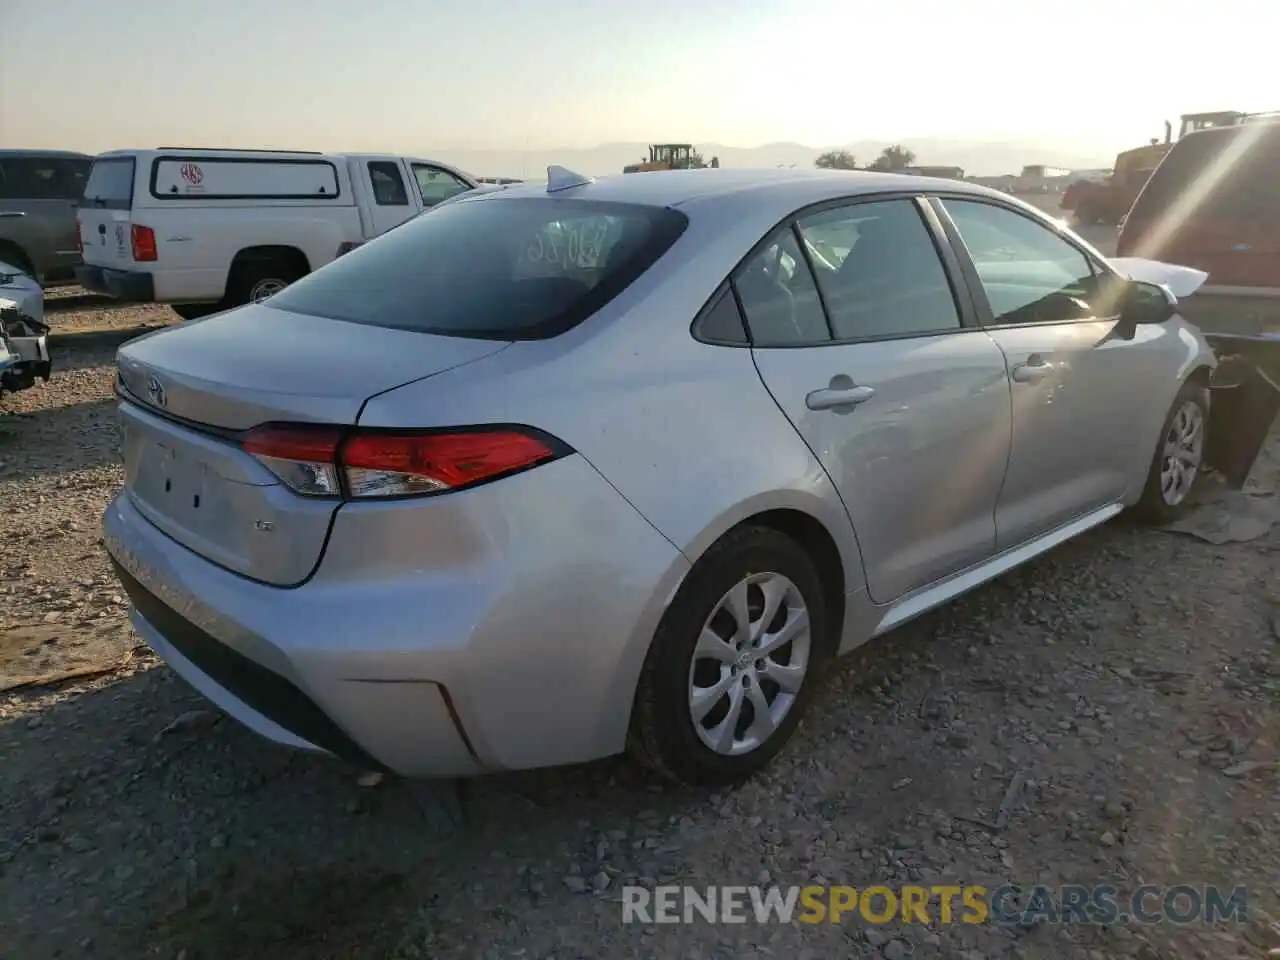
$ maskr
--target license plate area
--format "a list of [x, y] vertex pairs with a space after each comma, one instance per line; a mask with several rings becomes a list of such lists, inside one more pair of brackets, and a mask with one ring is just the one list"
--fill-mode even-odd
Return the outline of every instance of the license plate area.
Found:
[[296, 496], [258, 462], [235, 445], [155, 416], [126, 400], [120, 404], [122, 448], [126, 488], [130, 502], [148, 522], [182, 546], [224, 568], [269, 583], [284, 585], [300, 583], [311, 571], [320, 556], [337, 503]]
[[218, 486], [224, 482], [195, 451], [163, 440], [138, 435], [125, 426], [125, 447], [133, 447], [126, 454], [126, 464], [132, 463], [133, 469], [127, 472], [127, 482], [134, 496], [165, 517], [195, 532], [203, 532], [210, 522], [214, 522], [219, 511]]

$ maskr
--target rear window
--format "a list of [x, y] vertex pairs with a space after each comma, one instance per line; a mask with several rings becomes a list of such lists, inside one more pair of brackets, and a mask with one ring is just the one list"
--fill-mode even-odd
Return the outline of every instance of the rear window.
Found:
[[111, 209], [129, 209], [132, 203], [135, 166], [135, 160], [130, 157], [94, 160], [84, 190], [83, 204], [88, 207]]
[[341, 194], [336, 165], [324, 159], [179, 156], [165, 156], [153, 161], [151, 173], [151, 194], [159, 200], [181, 200], [196, 197], [203, 199], [333, 200]]
[[1244, 124], [1211, 132], [1191, 134], [1177, 143], [1156, 170], [1140, 195], [1130, 216], [1131, 220], [1148, 222], [1160, 217], [1183, 196], [1191, 198], [1203, 192], [1203, 199], [1187, 212], [1187, 217], [1235, 219], [1275, 218], [1280, 215], [1280, 125]]
[[268, 301], [268, 306], [303, 314], [389, 328], [486, 339], [538, 339], [558, 335], [600, 309], [649, 268], [677, 239], [687, 224], [685, 215], [667, 208], [553, 198], [496, 198], [445, 204], [402, 225], [283, 290]]

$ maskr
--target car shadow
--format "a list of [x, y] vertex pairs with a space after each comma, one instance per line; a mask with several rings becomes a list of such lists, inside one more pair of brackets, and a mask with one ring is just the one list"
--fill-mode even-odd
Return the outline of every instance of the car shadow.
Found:
[[[719, 821], [761, 843], [761, 818], [776, 829], [760, 851], [760, 866], [799, 857], [808, 878], [821, 864], [804, 859], [831, 828], [850, 846], [820, 870], [836, 877], [859, 848], [901, 843], [902, 824], [937, 814], [995, 817], [1014, 769], [1045, 767], [1044, 747], [999, 724], [1010, 710], [1041, 711], [1053, 693], [1073, 704], [1081, 683], [1121, 684], [1107, 671], [1069, 666], [1061, 651], [1086, 651], [1107, 636], [1132, 637], [1133, 604], [1111, 586], [1133, 572], [1162, 534], [1110, 525], [1089, 533], [949, 606], [921, 618], [845, 657], [787, 751], [791, 756], [743, 788], [718, 792], [668, 787], [620, 758], [572, 767], [484, 777], [456, 785], [387, 781], [374, 785], [348, 764], [277, 748], [221, 714], [166, 668], [147, 664], [118, 679], [0, 699], [0, 902], [6, 905], [6, 946], [17, 956], [83, 956], [88, 942], [99, 956], [272, 957], [276, 960], [342, 956], [435, 957], [493, 926], [519, 929], [519, 918], [550, 910], [587, 931], [618, 928], [622, 883], [755, 883], [757, 876], [718, 876], [726, 868], [700, 845]], [[1095, 745], [1064, 734], [1051, 760], [1060, 776], [1097, 760]], [[504, 956], [590, 955], [541, 940], [554, 934], [542, 929]], [[1063, 848], [1076, 870], [1092, 869], [1093, 836]], [[1000, 761], [992, 770], [968, 749], [975, 740], [997, 744]], [[1055, 593], [1068, 580], [1092, 599], [1082, 611]], [[642, 943], [636, 927], [633, 955], [686, 955]], [[1158, 691], [1124, 690], [1151, 710]], [[849, 758], [851, 773], [831, 767], [835, 757]], [[1059, 713], [1042, 719], [1057, 738]], [[418, 937], [411, 949], [401, 949], [406, 929]], [[969, 725], [950, 724], [964, 704]]]
[[[257, 956], [275, 946], [295, 946], [321, 931], [328, 940], [349, 924], [367, 930], [370, 910], [391, 915], [421, 903], [428, 872], [451, 871], [509, 845], [508, 832], [518, 832], [526, 855], [551, 858], [566, 839], [584, 834], [582, 824], [600, 811], [657, 824], [688, 810], [695, 794], [661, 788], [619, 758], [565, 769], [493, 776], [461, 784], [389, 780], [376, 787], [360, 786], [361, 771], [340, 761], [287, 750], [266, 742], [215, 710], [166, 668], [160, 665], [90, 690], [70, 691], [22, 722], [0, 720], [0, 752], [5, 768], [0, 800], [0, 900], [11, 918], [8, 946], [24, 957], [70, 952], [87, 937], [103, 956], [133, 956], [163, 944], [167, 955], [185, 953], [187, 957]], [[51, 880], [50, 861], [69, 862], [72, 872]], [[546, 885], [564, 891], [557, 876]]]
[[51, 382], [68, 373], [91, 370], [103, 370], [114, 366], [116, 349], [124, 342], [137, 333], [131, 330], [117, 331], [94, 331], [88, 334], [72, 334], [52, 337], [49, 349], [52, 366]]
[[0, 479], [19, 479], [89, 470], [119, 463], [119, 427], [115, 399], [106, 398], [69, 405], [26, 412], [8, 412], [0, 409]]

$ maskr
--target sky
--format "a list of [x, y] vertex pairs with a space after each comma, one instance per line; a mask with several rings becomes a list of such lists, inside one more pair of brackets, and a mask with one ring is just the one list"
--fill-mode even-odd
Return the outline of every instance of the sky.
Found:
[[856, 3], [851, 0], [468, 0], [464, 2], [291, 0], [0, 0], [0, 147], [57, 147], [88, 151], [161, 145], [242, 146], [390, 152], [456, 149], [583, 148], [616, 141], [683, 141], [748, 146], [788, 140], [818, 147], [869, 139], [956, 137], [985, 140], [1050, 138], [1107, 154], [1163, 135], [1163, 122], [1195, 110], [1280, 110], [1274, 55], [1280, 7], [1262, 0], [1217, 0], [1211, 6], [1116, 0], [989, 0]]

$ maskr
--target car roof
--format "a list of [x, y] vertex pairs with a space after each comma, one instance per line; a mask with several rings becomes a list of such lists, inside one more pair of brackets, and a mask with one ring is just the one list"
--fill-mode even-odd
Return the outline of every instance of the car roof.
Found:
[[90, 155], [74, 151], [54, 149], [0, 148], [0, 158], [38, 158], [93, 159]]
[[676, 208], [706, 203], [778, 206], [781, 216], [793, 209], [835, 198], [905, 191], [962, 193], [1008, 200], [1007, 195], [979, 185], [953, 180], [869, 171], [770, 169], [765, 170], [706, 168], [690, 170], [655, 171], [605, 176], [549, 194], [546, 184], [516, 184], [501, 192], [475, 197], [471, 202], [553, 196]]

